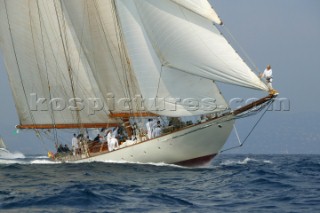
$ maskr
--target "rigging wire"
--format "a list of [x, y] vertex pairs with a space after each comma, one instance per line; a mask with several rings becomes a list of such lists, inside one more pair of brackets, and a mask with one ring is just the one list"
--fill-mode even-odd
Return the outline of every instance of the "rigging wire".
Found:
[[[72, 65], [69, 47], [68, 43], [67, 28], [66, 18], [64, 14], [63, 5], [62, 1], [60, 0], [59, 7], [60, 5], [61, 20], [59, 19], [59, 15], [58, 8], [56, 4], [56, 2], [54, 2], [55, 11], [57, 16], [57, 21], [58, 23], [60, 36], [62, 43], [64, 54], [65, 59], [68, 67], [68, 73], [71, 86], [71, 88], [72, 94], [74, 99], [76, 99], [76, 93], [74, 75], [74, 71], [72, 67]], [[78, 123], [81, 124], [82, 124], [79, 110], [76, 110], [76, 118]], [[77, 108], [76, 102], [75, 104], [74, 102], [74, 107]]]
[[[274, 99], [273, 99], [265, 105], [260, 108], [259, 111], [260, 111], [265, 108], [265, 110], [260, 117], [256, 122], [252, 128], [242, 142], [243, 143], [239, 142], [241, 143], [237, 146], [231, 147], [223, 150], [218, 153], [221, 153], [235, 149], [242, 147], [253, 132], [254, 130], [260, 122], [268, 110], [270, 106], [274, 101]], [[242, 118], [244, 117], [240, 116], [238, 117], [237, 118], [237, 119]], [[238, 135], [236, 131], [237, 136], [238, 138]], [[247, 114], [246, 117], [248, 116]], [[257, 111], [256, 113], [258, 113]]]
[[[226, 27], [224, 23], [221, 27], [221, 28], [225, 30], [225, 32], [229, 35], [228, 37], [238, 46], [240, 50], [244, 55], [244, 56], [253, 67], [257, 74], [259, 71], [259, 69], [253, 61], [249, 55], [241, 45], [239, 41], [235, 38], [229, 29], [229, 28]], [[222, 34], [224, 34], [221, 31], [219, 32]]]
[[[16, 48], [14, 44], [14, 37], [13, 39], [11, 24], [9, 18], [7, 2], [5, 1], [4, 3], [5, 7], [6, 15], [8, 26], [10, 33], [11, 41], [15, 57], [16, 63], [17, 63], [18, 71], [19, 76], [22, 88], [25, 98], [26, 101], [28, 101], [26, 90], [23, 80], [23, 73], [22, 75], [20, 64], [18, 59], [17, 52]], [[27, 107], [29, 112], [30, 112], [30, 118], [33, 124], [37, 123], [36, 122], [34, 116], [31, 112], [31, 110], [29, 104], [26, 104]], [[46, 147], [42, 138], [41, 135], [38, 130], [34, 130], [36, 131], [36, 135], [40, 137], [43, 147], [48, 151], [47, 147]], [[32, 38], [33, 36], [32, 28], [31, 24], [31, 20], [29, 21], [32, 34]], [[29, 16], [31, 17], [30, 10], [29, 12]]]
[[[43, 25], [42, 18], [43, 20], [39, 4], [39, 1], [36, 2], [38, 14], [39, 24], [41, 35], [41, 39], [42, 51], [44, 62], [45, 67], [44, 71], [46, 76], [48, 91], [50, 99], [51, 101], [52, 99], [52, 94], [50, 82], [49, 77], [47, 61], [47, 56], [45, 50], [44, 34], [43, 31], [44, 31], [42, 25]], [[54, 135], [54, 139], [56, 146], [57, 146], [59, 142], [58, 138], [58, 134], [55, 128], [53, 133]], [[50, 115], [54, 125], [56, 124], [55, 118], [54, 114], [52, 110], [48, 110], [50, 111]], [[38, 61], [36, 56], [36, 58], [38, 67], [38, 70], [40, 78], [42, 77], [41, 73], [41, 69]], [[36, 48], [34, 35], [33, 37], [33, 43], [35, 50]], [[30, 12], [30, 18], [31, 16], [31, 10]], [[44, 91], [44, 85], [42, 85]], [[32, 26], [31, 23], [29, 24]], [[44, 80], [41, 81], [44, 82]], [[35, 56], [37, 55], [36, 53]], [[32, 27], [31, 28], [32, 31]]]

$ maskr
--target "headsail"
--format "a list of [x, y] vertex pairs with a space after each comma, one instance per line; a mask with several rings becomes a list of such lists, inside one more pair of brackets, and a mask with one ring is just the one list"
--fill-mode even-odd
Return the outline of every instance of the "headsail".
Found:
[[[151, 45], [160, 61], [162, 67], [168, 67], [189, 73], [198, 76], [218, 81], [256, 89], [267, 90], [266, 86], [250, 69], [211, 22], [183, 7], [176, 4], [169, 0], [156, 1], [152, 0], [145, 0], [127, 1], [119, 0], [117, 2], [125, 7], [123, 10], [128, 12], [134, 20], [132, 23], [140, 23], [133, 31], [124, 31], [125, 38], [135, 40], [139, 31], [143, 31], [146, 40], [150, 40]], [[138, 53], [134, 57], [142, 57]]]
[[[196, 115], [224, 110], [228, 107], [228, 105], [213, 82], [200, 76], [193, 75], [162, 63], [161, 59], [154, 48], [140, 17], [141, 15], [136, 7], [135, 1], [125, 1], [119, 0], [117, 4], [123, 31], [124, 39], [125, 37], [129, 57], [131, 58], [131, 64], [137, 78], [143, 97], [150, 99], [157, 97], [161, 99], [165, 98], [165, 109], [157, 111], [158, 114], [170, 116], [177, 116]], [[211, 111], [206, 111], [206, 106], [202, 105], [201, 100], [206, 98], [209, 98], [214, 101], [213, 105], [214, 109]], [[188, 104], [184, 104], [183, 101], [188, 101], [188, 99], [198, 100], [200, 107], [195, 110], [190, 110]], [[181, 99], [175, 103], [175, 99]]]
[[204, 17], [220, 25], [222, 22], [207, 0], [171, 0], [174, 2], [182, 6], [191, 11]]

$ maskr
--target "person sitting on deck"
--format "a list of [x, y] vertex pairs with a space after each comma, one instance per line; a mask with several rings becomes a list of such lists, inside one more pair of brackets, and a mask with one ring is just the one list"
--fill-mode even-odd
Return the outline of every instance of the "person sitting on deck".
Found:
[[100, 138], [101, 138], [100, 134], [97, 134], [97, 135], [94, 139], [93, 141], [96, 142], [100, 142]]
[[61, 153], [64, 152], [64, 148], [63, 148], [62, 144], [60, 144], [57, 150], [57, 153]]
[[70, 150], [67, 144], [66, 143], [63, 149], [64, 152], [69, 153], [70, 151]]

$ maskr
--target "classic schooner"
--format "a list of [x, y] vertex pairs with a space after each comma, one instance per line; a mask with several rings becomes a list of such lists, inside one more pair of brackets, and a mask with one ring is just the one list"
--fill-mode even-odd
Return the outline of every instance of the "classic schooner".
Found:
[[[231, 109], [215, 82], [220, 82], [268, 92], [268, 88], [235, 51], [218, 29], [222, 22], [207, 0], [54, 0], [50, 1], [32, 0], [0, 0], [0, 45], [20, 122], [17, 128], [33, 130], [38, 134], [49, 131], [55, 135], [59, 129], [73, 129], [79, 133], [80, 151], [74, 154], [56, 155], [49, 153], [54, 160], [83, 162], [100, 161], [157, 162], [184, 165], [199, 165], [210, 161], [222, 148], [232, 130], [235, 119], [242, 114], [265, 105], [277, 96], [273, 91], [260, 100], [236, 110]], [[123, 128], [125, 136], [120, 146], [114, 151], [109, 150], [107, 142], [94, 142], [84, 137], [88, 129], [106, 129]], [[162, 122], [162, 134], [154, 138], [145, 136], [144, 124], [149, 117]], [[182, 121], [195, 116], [206, 118], [198, 122]], [[136, 138], [131, 137], [133, 123], [141, 124], [135, 133]], [[56, 144], [67, 142], [60, 141], [55, 137]]]

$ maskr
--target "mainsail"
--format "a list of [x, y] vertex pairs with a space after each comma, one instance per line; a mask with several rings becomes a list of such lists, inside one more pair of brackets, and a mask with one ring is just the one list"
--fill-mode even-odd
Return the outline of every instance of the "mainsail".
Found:
[[33, 125], [38, 124], [54, 128], [60, 125], [69, 128], [78, 125], [82, 127], [92, 127], [102, 125], [111, 125], [120, 121], [111, 115], [118, 112], [137, 113], [150, 112], [160, 115], [179, 117], [224, 111], [228, 106], [215, 83], [217, 81], [262, 90], [267, 90], [266, 86], [249, 68], [211, 22], [222, 23], [207, 1], [179, 0], [98, 0], [94, 1], [84, 0], [52, 1], [0, 0], [0, 46], [3, 54], [21, 125]]
[[96, 85], [96, 81], [90, 70], [83, 53], [77, 51], [79, 44], [74, 38], [72, 30], [64, 15], [62, 8], [58, 1], [1, 1], [0, 5], [1, 37], [1, 45], [10, 82], [18, 114], [22, 125], [36, 124], [51, 124], [55, 125], [66, 124], [106, 123], [107, 117], [106, 113], [102, 111], [92, 113], [86, 110], [81, 110], [84, 100], [88, 101], [97, 98], [101, 95], [100, 91]]

